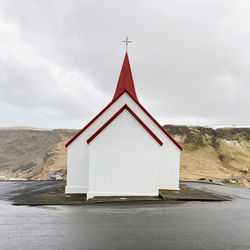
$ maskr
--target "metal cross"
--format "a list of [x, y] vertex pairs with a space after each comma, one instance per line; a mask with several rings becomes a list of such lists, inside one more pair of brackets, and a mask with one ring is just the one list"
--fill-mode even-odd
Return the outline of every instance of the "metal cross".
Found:
[[132, 43], [132, 41], [128, 40], [128, 36], [126, 36], [126, 40], [125, 40], [121, 42], [126, 43], [126, 52], [128, 49], [128, 43]]

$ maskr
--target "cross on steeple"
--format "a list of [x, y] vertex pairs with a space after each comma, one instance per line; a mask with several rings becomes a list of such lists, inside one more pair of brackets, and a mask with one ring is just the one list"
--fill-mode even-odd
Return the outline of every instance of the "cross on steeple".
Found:
[[128, 43], [132, 43], [132, 41], [128, 40], [128, 36], [126, 36], [126, 40], [123, 40], [122, 43], [126, 43], [126, 52], [128, 49]]

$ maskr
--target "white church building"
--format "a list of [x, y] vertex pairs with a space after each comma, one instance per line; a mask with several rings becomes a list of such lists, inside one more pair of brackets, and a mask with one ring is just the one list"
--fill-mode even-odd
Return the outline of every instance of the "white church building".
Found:
[[179, 177], [180, 155], [182, 148], [163, 128], [149, 113], [140, 103], [137, 97], [135, 89], [128, 56], [126, 52], [123, 64], [114, 96], [111, 102], [81, 130], [65, 145], [67, 149], [67, 181], [65, 193], [70, 194], [78, 193], [87, 194], [87, 199], [97, 196], [157, 196], [159, 193], [159, 189], [179, 190]]

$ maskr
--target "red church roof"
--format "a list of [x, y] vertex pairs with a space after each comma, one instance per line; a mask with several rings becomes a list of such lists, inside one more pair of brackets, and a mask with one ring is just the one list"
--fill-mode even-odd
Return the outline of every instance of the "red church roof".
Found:
[[134, 85], [131, 69], [127, 52], [126, 52], [122, 68], [117, 85], [115, 93], [113, 99], [114, 100], [122, 93], [126, 90], [134, 99], [138, 101]]
[[127, 110], [142, 126], [156, 141], [161, 147], [163, 144], [161, 140], [153, 133], [139, 117], [131, 110], [127, 104], [125, 104], [122, 108], [113, 115], [106, 123], [91, 136], [87, 141], [88, 144], [98, 135], [110, 124], [125, 110]]
[[127, 52], [126, 52], [122, 68], [114, 96], [111, 102], [95, 117], [81, 130], [72, 138], [66, 143], [65, 147], [67, 147], [79, 136], [92, 124], [110, 107], [125, 93], [127, 93], [134, 101], [144, 112], [155, 124], [180, 150], [184, 150], [183, 149], [175, 140], [152, 116], [139, 102], [136, 95], [133, 79], [129, 62], [129, 60]]

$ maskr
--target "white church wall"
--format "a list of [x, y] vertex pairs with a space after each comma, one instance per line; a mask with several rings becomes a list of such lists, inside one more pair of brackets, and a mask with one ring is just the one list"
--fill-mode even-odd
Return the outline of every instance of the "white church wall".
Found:
[[85, 136], [81, 135], [70, 145], [68, 146], [67, 151], [67, 182], [66, 186], [65, 193], [87, 193], [88, 189], [88, 175], [89, 161], [88, 157], [89, 155], [88, 151], [88, 147]]
[[180, 154], [180, 150], [177, 148], [170, 147], [166, 142], [162, 147], [159, 160], [160, 161], [159, 166], [159, 189], [179, 190], [179, 174]]
[[131, 97], [124, 93], [98, 120], [93, 124], [89, 128], [87, 132], [90, 136], [94, 133], [108, 120], [122, 107], [126, 104], [131, 108], [134, 112], [152, 131], [154, 133], [162, 140], [163, 144], [161, 151], [159, 155], [159, 172], [160, 170], [159, 179], [160, 189], [170, 189], [179, 190], [179, 175], [180, 153], [181, 151], [176, 146], [159, 128], [143, 110], [135, 103]]
[[156, 135], [164, 143], [159, 154], [159, 172], [160, 170], [159, 178], [160, 188], [165, 189], [179, 189], [179, 170], [180, 150], [176, 146], [143, 111], [125, 92], [111, 107], [107, 110], [88, 128], [74, 141], [67, 148], [68, 153], [67, 168], [67, 180], [66, 193], [82, 193], [84, 189], [86, 194], [88, 188], [89, 154], [89, 149], [86, 141], [91, 136], [103, 125], [126, 103], [133, 111]]
[[125, 110], [89, 144], [89, 149], [90, 155], [89, 162], [90, 166], [89, 177], [89, 190], [87, 195], [89, 199], [94, 196], [110, 196], [114, 195], [125, 196], [147, 195], [151, 196], [158, 195], [158, 173], [159, 155], [161, 147], [143, 127]]

